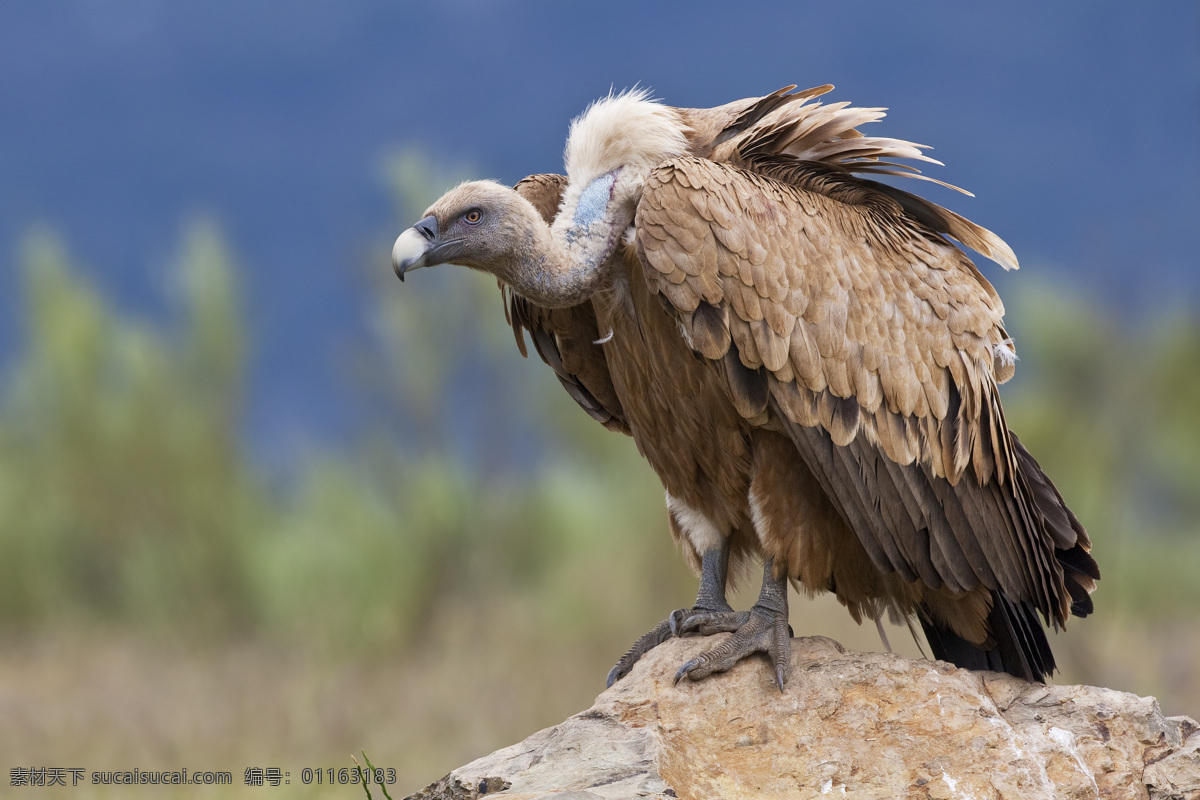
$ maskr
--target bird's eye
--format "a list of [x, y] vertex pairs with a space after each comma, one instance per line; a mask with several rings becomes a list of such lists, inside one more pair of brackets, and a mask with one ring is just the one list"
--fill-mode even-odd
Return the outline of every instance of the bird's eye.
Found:
[[482, 215], [479, 209], [470, 209], [463, 217], [465, 222], [472, 225], [478, 224], [482, 220]]

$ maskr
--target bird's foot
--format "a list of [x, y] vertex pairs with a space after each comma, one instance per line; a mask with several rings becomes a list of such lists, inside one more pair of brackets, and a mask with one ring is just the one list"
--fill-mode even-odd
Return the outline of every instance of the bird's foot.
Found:
[[674, 635], [679, 635], [680, 625], [693, 617], [709, 614], [733, 613], [725, 597], [730, 546], [728, 539], [722, 539], [718, 545], [704, 552], [702, 556], [700, 585], [695, 605], [689, 609], [678, 609], [649, 632], [640, 637], [609, 672], [606, 681], [606, 686], [610, 687], [630, 672], [637, 661], [646, 653]]
[[616, 681], [621, 679], [631, 671], [635, 663], [646, 653], [672, 636], [670, 620], [665, 620], [635, 641], [628, 651], [621, 657], [608, 674], [606, 680], [606, 688], [610, 688]]
[[733, 635], [718, 646], [685, 663], [677, 672], [675, 678], [676, 685], [684, 677], [694, 681], [731, 668], [739, 661], [755, 652], [766, 652], [772, 661], [778, 685], [782, 692], [787, 679], [790, 663], [790, 645], [792, 630], [788, 624], [787, 611], [756, 604], [751, 611], [699, 614], [692, 615], [681, 623], [679, 634], [696, 633], [707, 634], [732, 630]]
[[[681, 626], [685, 625], [691, 620], [703, 617], [736, 614], [726, 603], [723, 608], [709, 607], [699, 604], [691, 608], [674, 610], [668, 618], [640, 637], [609, 672], [606, 681], [606, 687], [610, 687], [630, 672], [637, 661], [646, 653], [673, 636], [683, 635]], [[729, 630], [734, 628], [723, 627], [710, 630], [698, 628], [694, 632], [705, 634]], [[747, 616], [749, 612], [739, 612]]]
[[690, 609], [679, 609], [673, 612], [667, 620], [672, 634], [677, 637], [688, 635], [708, 636], [716, 633], [736, 631], [748, 622], [750, 615], [749, 611], [734, 611], [729, 607], [719, 610], [713, 610], [694, 607]]

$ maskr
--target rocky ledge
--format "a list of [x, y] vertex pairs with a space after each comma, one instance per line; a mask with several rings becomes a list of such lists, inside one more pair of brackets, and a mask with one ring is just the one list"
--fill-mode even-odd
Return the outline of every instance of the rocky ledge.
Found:
[[1006, 675], [964, 671], [941, 662], [913, 661], [892, 655], [847, 652], [833, 640], [818, 637], [792, 640], [792, 677], [781, 695], [764, 660], [748, 659], [729, 672], [697, 683], [671, 683], [677, 666], [713, 644], [700, 639], [673, 639], [648, 654], [628, 677], [600, 695], [590, 709], [461, 768], [413, 796], [417, 800], [471, 800], [486, 795], [502, 800], [589, 800], [648, 797], [712, 800], [719, 798], [999, 798], [1027, 800], [1043, 798], [1200, 798], [1200, 725], [1188, 717], [1163, 717], [1156, 700], [1092, 686], [1036, 686]]

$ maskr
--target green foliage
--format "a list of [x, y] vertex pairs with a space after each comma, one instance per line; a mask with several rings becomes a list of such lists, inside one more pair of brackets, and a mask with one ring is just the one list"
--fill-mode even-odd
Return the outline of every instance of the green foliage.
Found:
[[[353, 755], [351, 757], [355, 767], [359, 780], [368, 799], [371, 800], [372, 796], [369, 787], [372, 779], [369, 775], [384, 774], [379, 772], [366, 755], [364, 751], [360, 751], [367, 766], [365, 772], [362, 766]], [[385, 779], [378, 782], [386, 800], [392, 800]]]
[[[328, 650], [396, 648], [423, 636], [447, 615], [525, 615], [539, 636], [597, 629], [617, 634], [639, 607], [669, 607], [687, 596], [687, 576], [669, 544], [656, 483], [628, 443], [599, 430], [558, 389], [549, 371], [516, 357], [494, 283], [475, 275], [454, 282], [432, 271], [418, 292], [387, 280], [373, 315], [379, 347], [361, 359], [357, 373], [370, 410], [359, 444], [346, 452], [313, 452], [286, 488], [275, 489], [242, 452], [239, 429], [247, 345], [233, 264], [214, 226], [198, 224], [187, 231], [175, 274], [180, 303], [175, 325], [163, 326], [121, 315], [87, 280], [52, 233], [34, 233], [25, 248], [26, 346], [10, 373], [0, 417], [0, 627], [14, 629], [105, 625], [204, 643], [249, 635]], [[463, 408], [480, 410], [466, 428], [445, 411], [460, 393]], [[573, 449], [546, 453], [561, 438], [579, 439]], [[508, 451], [519, 445], [527, 452], [516, 462]], [[610, 491], [626, 499], [615, 509]]]
[[1010, 300], [1011, 324], [1022, 360], [1015, 385], [1004, 393], [1009, 423], [1043, 465], [1092, 536], [1103, 577], [1095, 599], [1100, 613], [1152, 618], [1193, 615], [1200, 606], [1200, 582], [1194, 578], [1200, 562], [1197, 514], [1200, 509], [1200, 376], [1194, 367], [1200, 357], [1200, 322], [1181, 313], [1154, 322], [1142, 330], [1062, 288], [1043, 285], [1025, 289]]
[[213, 229], [199, 226], [189, 232], [178, 272], [186, 287], [179, 335], [165, 335], [142, 323], [122, 319], [71, 265], [62, 245], [46, 231], [31, 235], [25, 248], [26, 348], [11, 377], [0, 415], [0, 471], [5, 495], [0, 503], [0, 609], [8, 622], [29, 623], [56, 615], [178, 625], [197, 629], [236, 628], [245, 622], [244, 536], [260, 512], [248, 470], [239, 455], [234, 428], [243, 371], [232, 273]]

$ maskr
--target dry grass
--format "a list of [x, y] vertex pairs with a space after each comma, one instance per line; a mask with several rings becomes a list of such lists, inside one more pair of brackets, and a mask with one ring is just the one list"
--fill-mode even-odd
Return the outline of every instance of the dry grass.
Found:
[[[399, 798], [470, 759], [527, 735], [549, 721], [585, 706], [595, 690], [572, 686], [570, 677], [584, 670], [583, 652], [560, 652], [547, 659], [543, 672], [524, 671], [506, 655], [487, 657], [460, 641], [451, 650], [363, 661], [330, 660], [251, 645], [188, 653], [161, 649], [133, 640], [108, 641], [57, 639], [8, 645], [0, 663], [0, 749], [8, 766], [82, 767], [88, 770], [229, 770], [234, 776], [233, 790], [201, 787], [77, 787], [71, 797], [258, 796], [271, 789], [245, 787], [242, 780], [246, 767], [279, 767], [291, 774], [286, 796], [329, 796], [332, 787], [302, 786], [300, 770], [352, 767], [351, 756], [365, 750], [377, 767], [396, 769], [397, 781], [391, 793]], [[343, 797], [362, 796], [360, 787], [337, 787]]]

